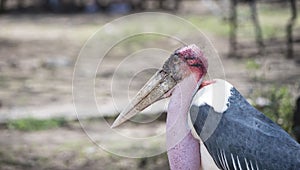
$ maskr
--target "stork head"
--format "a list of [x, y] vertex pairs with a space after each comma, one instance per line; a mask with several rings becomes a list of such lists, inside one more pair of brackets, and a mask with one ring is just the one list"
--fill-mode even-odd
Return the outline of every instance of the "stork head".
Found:
[[200, 78], [206, 74], [208, 66], [207, 59], [205, 58], [203, 53], [196, 45], [192, 44], [192, 45], [187, 46], [179, 49], [174, 52], [165, 63], [163, 66], [162, 70], [164, 70], [169, 73], [173, 78], [177, 80], [177, 84], [179, 82], [191, 74], [195, 75], [199, 82]]
[[195, 44], [183, 47], [175, 51], [168, 59], [160, 70], [156, 72], [154, 76], [150, 79], [138, 93], [128, 106], [123, 110], [113, 124], [112, 127], [116, 127], [132, 117], [136, 114], [142, 111], [147, 107], [157, 101], [170, 96], [173, 88], [184, 79], [192, 75], [194, 76], [196, 81], [201, 81], [207, 72], [208, 64], [207, 60], [203, 53]]

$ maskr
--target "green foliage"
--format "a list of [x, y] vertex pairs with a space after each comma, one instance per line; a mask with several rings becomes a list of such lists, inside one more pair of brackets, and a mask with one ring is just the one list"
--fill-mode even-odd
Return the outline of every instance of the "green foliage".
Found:
[[189, 21], [197, 27], [202, 31], [213, 33], [219, 36], [227, 37], [229, 32], [229, 26], [225, 21], [220, 19], [220, 18], [213, 16], [208, 16], [200, 17], [197, 15], [195, 16], [190, 16], [186, 19]]
[[13, 120], [9, 121], [7, 125], [9, 129], [12, 129], [24, 131], [33, 131], [44, 130], [52, 128], [54, 128], [62, 126], [66, 124], [66, 120], [62, 119], [64, 118], [57, 119], [39, 120], [40, 119], [30, 118], [27, 118], [23, 119]]
[[261, 67], [260, 64], [259, 64], [253, 59], [248, 59], [246, 62], [246, 68], [250, 70], [255, 70], [260, 68]]
[[257, 109], [264, 113], [267, 116], [279, 125], [288, 132], [291, 133], [292, 131], [292, 125], [293, 109], [294, 107], [291, 101], [292, 98], [289, 90], [287, 86], [279, 87], [275, 87], [275, 86], [266, 91], [261, 93], [261, 96], [266, 98], [270, 101], [269, 105], [262, 107], [260, 107], [256, 105]]
[[[264, 39], [269, 39], [275, 37], [280, 38], [284, 38], [286, 33], [285, 34], [285, 29], [286, 23], [290, 17], [290, 13], [289, 8], [284, 8], [272, 5], [266, 4], [258, 4], [258, 17], [262, 31]], [[191, 15], [186, 18], [201, 30], [205, 32], [213, 33], [213, 34], [224, 37], [228, 37], [229, 33], [229, 28], [228, 20], [224, 19], [223, 21], [221, 18], [211, 15], [202, 16], [196, 15]], [[238, 16], [238, 26], [237, 33], [239, 38], [250, 39], [254, 39], [255, 35], [254, 29], [251, 17], [251, 13], [250, 9], [248, 5], [239, 5], [237, 10]], [[300, 21], [300, 17], [298, 17], [297, 20], [298, 24]]]

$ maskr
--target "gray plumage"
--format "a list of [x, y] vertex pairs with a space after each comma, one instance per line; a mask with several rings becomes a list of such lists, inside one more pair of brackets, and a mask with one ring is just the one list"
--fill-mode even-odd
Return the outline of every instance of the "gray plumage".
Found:
[[[204, 143], [215, 162], [218, 167], [225, 170], [228, 169], [233, 170], [237, 169], [248, 170], [258, 169], [275, 170], [300, 170], [300, 145], [282, 129], [263, 114], [250, 105], [240, 93], [235, 88], [231, 88], [231, 95], [228, 100], [229, 101], [227, 110], [222, 113], [215, 112], [213, 108], [206, 104], [199, 106], [193, 104], [190, 110], [190, 114], [195, 130], [202, 140], [205, 139]], [[209, 114], [213, 114], [217, 117], [221, 117], [218, 125], [214, 131], [207, 137], [207, 133], [203, 133], [202, 130], [208, 128], [202, 127], [209, 125], [209, 122], [205, 122]]]

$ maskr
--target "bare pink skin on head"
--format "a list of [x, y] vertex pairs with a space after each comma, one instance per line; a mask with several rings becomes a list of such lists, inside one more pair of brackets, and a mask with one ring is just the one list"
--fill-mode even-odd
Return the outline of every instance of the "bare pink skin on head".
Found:
[[200, 156], [200, 145], [199, 141], [192, 136], [191, 131], [188, 125], [188, 113], [193, 96], [196, 91], [197, 91], [199, 82], [204, 75], [206, 74], [208, 65], [206, 59], [201, 51], [198, 47], [194, 45], [189, 45], [191, 46], [184, 47], [175, 51], [175, 54], [179, 56], [187, 65], [191, 72], [191, 74], [183, 79], [180, 83], [176, 85], [172, 93], [168, 109], [167, 121], [166, 125], [167, 131], [167, 150], [170, 167], [173, 170], [183, 170], [187, 169], [192, 170], [199, 170], [201, 166]]
[[175, 51], [175, 55], [176, 54], [185, 62], [186, 62], [189, 67], [190, 70], [197, 75], [197, 81], [199, 81], [201, 77], [205, 75], [207, 72], [208, 66], [208, 62], [204, 54], [196, 45], [193, 44], [185, 47], [183, 47]]

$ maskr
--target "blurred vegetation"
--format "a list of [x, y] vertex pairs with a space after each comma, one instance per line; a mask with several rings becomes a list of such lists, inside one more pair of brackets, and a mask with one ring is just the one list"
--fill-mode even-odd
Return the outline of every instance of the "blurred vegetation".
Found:
[[11, 120], [7, 123], [8, 128], [11, 129], [23, 131], [34, 131], [43, 130], [60, 127], [66, 125], [67, 121], [66, 120], [62, 118], [50, 119], [46, 120], [42, 120], [34, 118], [23, 118], [25, 119]]
[[261, 65], [258, 63], [253, 59], [248, 59], [246, 62], [246, 68], [250, 70], [256, 70], [261, 68]]
[[292, 97], [289, 88], [286, 86], [277, 87], [279, 86], [274, 86], [269, 89], [264, 91], [260, 90], [256, 91], [256, 92], [251, 98], [255, 101], [258, 97], [262, 97], [268, 101], [266, 105], [262, 106], [257, 103], [258, 102], [254, 102], [254, 106], [279, 125], [285, 130], [289, 133], [292, 134], [292, 128], [293, 110], [294, 106], [292, 101]]
[[[263, 38], [268, 39], [275, 37], [278, 38], [285, 38], [285, 30], [286, 22], [290, 16], [289, 8], [284, 8], [267, 4], [260, 4], [258, 7], [259, 18], [263, 34]], [[229, 27], [228, 23], [224, 19], [209, 15], [207, 16], [200, 17], [197, 15], [186, 18], [202, 30], [221, 36], [228, 37]], [[251, 15], [249, 7], [246, 5], [241, 5], [237, 10], [239, 23], [238, 24], [239, 28], [238, 29], [238, 36], [242, 38], [251, 39], [256, 36], [253, 28], [252, 23], [250, 16]], [[300, 22], [300, 16], [296, 21]]]
[[196, 15], [191, 15], [193, 16], [190, 16], [186, 19], [189, 21], [201, 30], [216, 34], [216, 35], [226, 37], [228, 37], [229, 27], [229, 25], [225, 22], [220, 22], [220, 18], [215, 17], [210, 15], [211, 16], [200, 17]]

